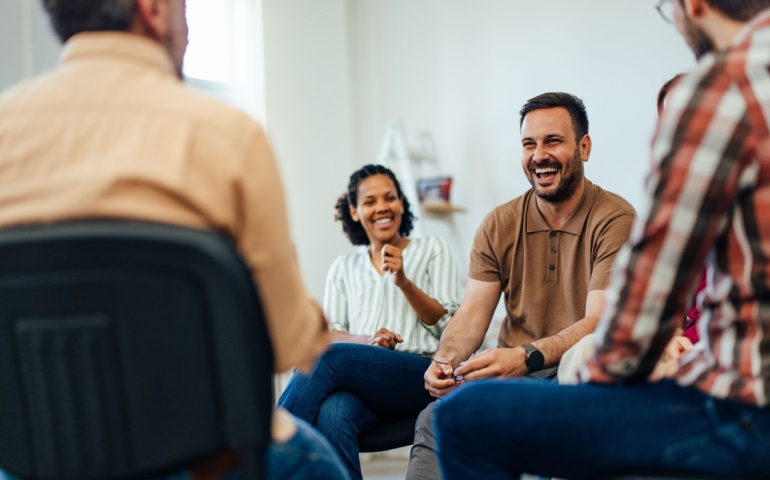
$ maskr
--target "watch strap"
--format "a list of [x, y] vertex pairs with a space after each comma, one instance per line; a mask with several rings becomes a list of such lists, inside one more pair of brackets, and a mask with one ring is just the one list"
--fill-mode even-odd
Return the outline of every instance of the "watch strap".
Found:
[[531, 344], [528, 343], [519, 345], [525, 350], [526, 354], [525, 363], [527, 367], [529, 373], [541, 370], [544, 366], [544, 357], [542, 353], [538, 348]]

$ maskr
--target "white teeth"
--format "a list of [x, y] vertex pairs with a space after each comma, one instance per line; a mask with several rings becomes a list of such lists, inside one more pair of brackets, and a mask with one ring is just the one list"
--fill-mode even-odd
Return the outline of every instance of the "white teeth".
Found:
[[551, 173], [555, 173], [559, 170], [558, 169], [554, 167], [547, 167], [543, 168], [536, 168], [535, 171], [536, 174]]
[[378, 224], [383, 224], [388, 223], [392, 220], [389, 218], [385, 218], [377, 220], [373, 223]]

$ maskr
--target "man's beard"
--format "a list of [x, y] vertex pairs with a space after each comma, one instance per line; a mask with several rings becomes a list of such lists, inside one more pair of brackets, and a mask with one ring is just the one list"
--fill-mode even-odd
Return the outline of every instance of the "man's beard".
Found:
[[693, 23], [689, 18], [684, 18], [684, 30], [683, 35], [688, 45], [694, 53], [697, 59], [700, 60], [705, 55], [714, 51], [715, 46], [713, 42], [702, 29]]
[[[550, 203], [556, 204], [561, 203], [569, 199], [574, 195], [584, 178], [584, 172], [579, 147], [575, 151], [572, 160], [568, 165], [568, 172], [561, 168], [560, 163], [553, 161], [546, 161], [539, 163], [533, 162], [529, 171], [525, 170], [526, 177], [533, 188], [538, 197]], [[561, 180], [555, 189], [549, 192], [539, 192], [536, 180], [535, 168], [548, 167], [550, 166], [555, 167], [560, 169]]]

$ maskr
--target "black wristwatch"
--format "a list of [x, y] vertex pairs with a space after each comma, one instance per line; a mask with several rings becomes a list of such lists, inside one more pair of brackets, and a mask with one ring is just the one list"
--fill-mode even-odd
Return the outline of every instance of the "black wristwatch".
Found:
[[544, 357], [541, 351], [531, 344], [522, 344], [521, 347], [525, 350], [526, 354], [526, 365], [528, 369], [528, 373], [536, 372], [542, 369], [544, 365]]

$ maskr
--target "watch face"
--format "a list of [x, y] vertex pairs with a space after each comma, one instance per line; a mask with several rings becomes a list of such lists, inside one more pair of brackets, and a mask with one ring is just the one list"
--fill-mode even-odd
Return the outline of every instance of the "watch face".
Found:
[[542, 353], [538, 350], [534, 350], [529, 352], [526, 358], [526, 364], [529, 371], [532, 372], [537, 371], [542, 369], [544, 364], [544, 357]]

